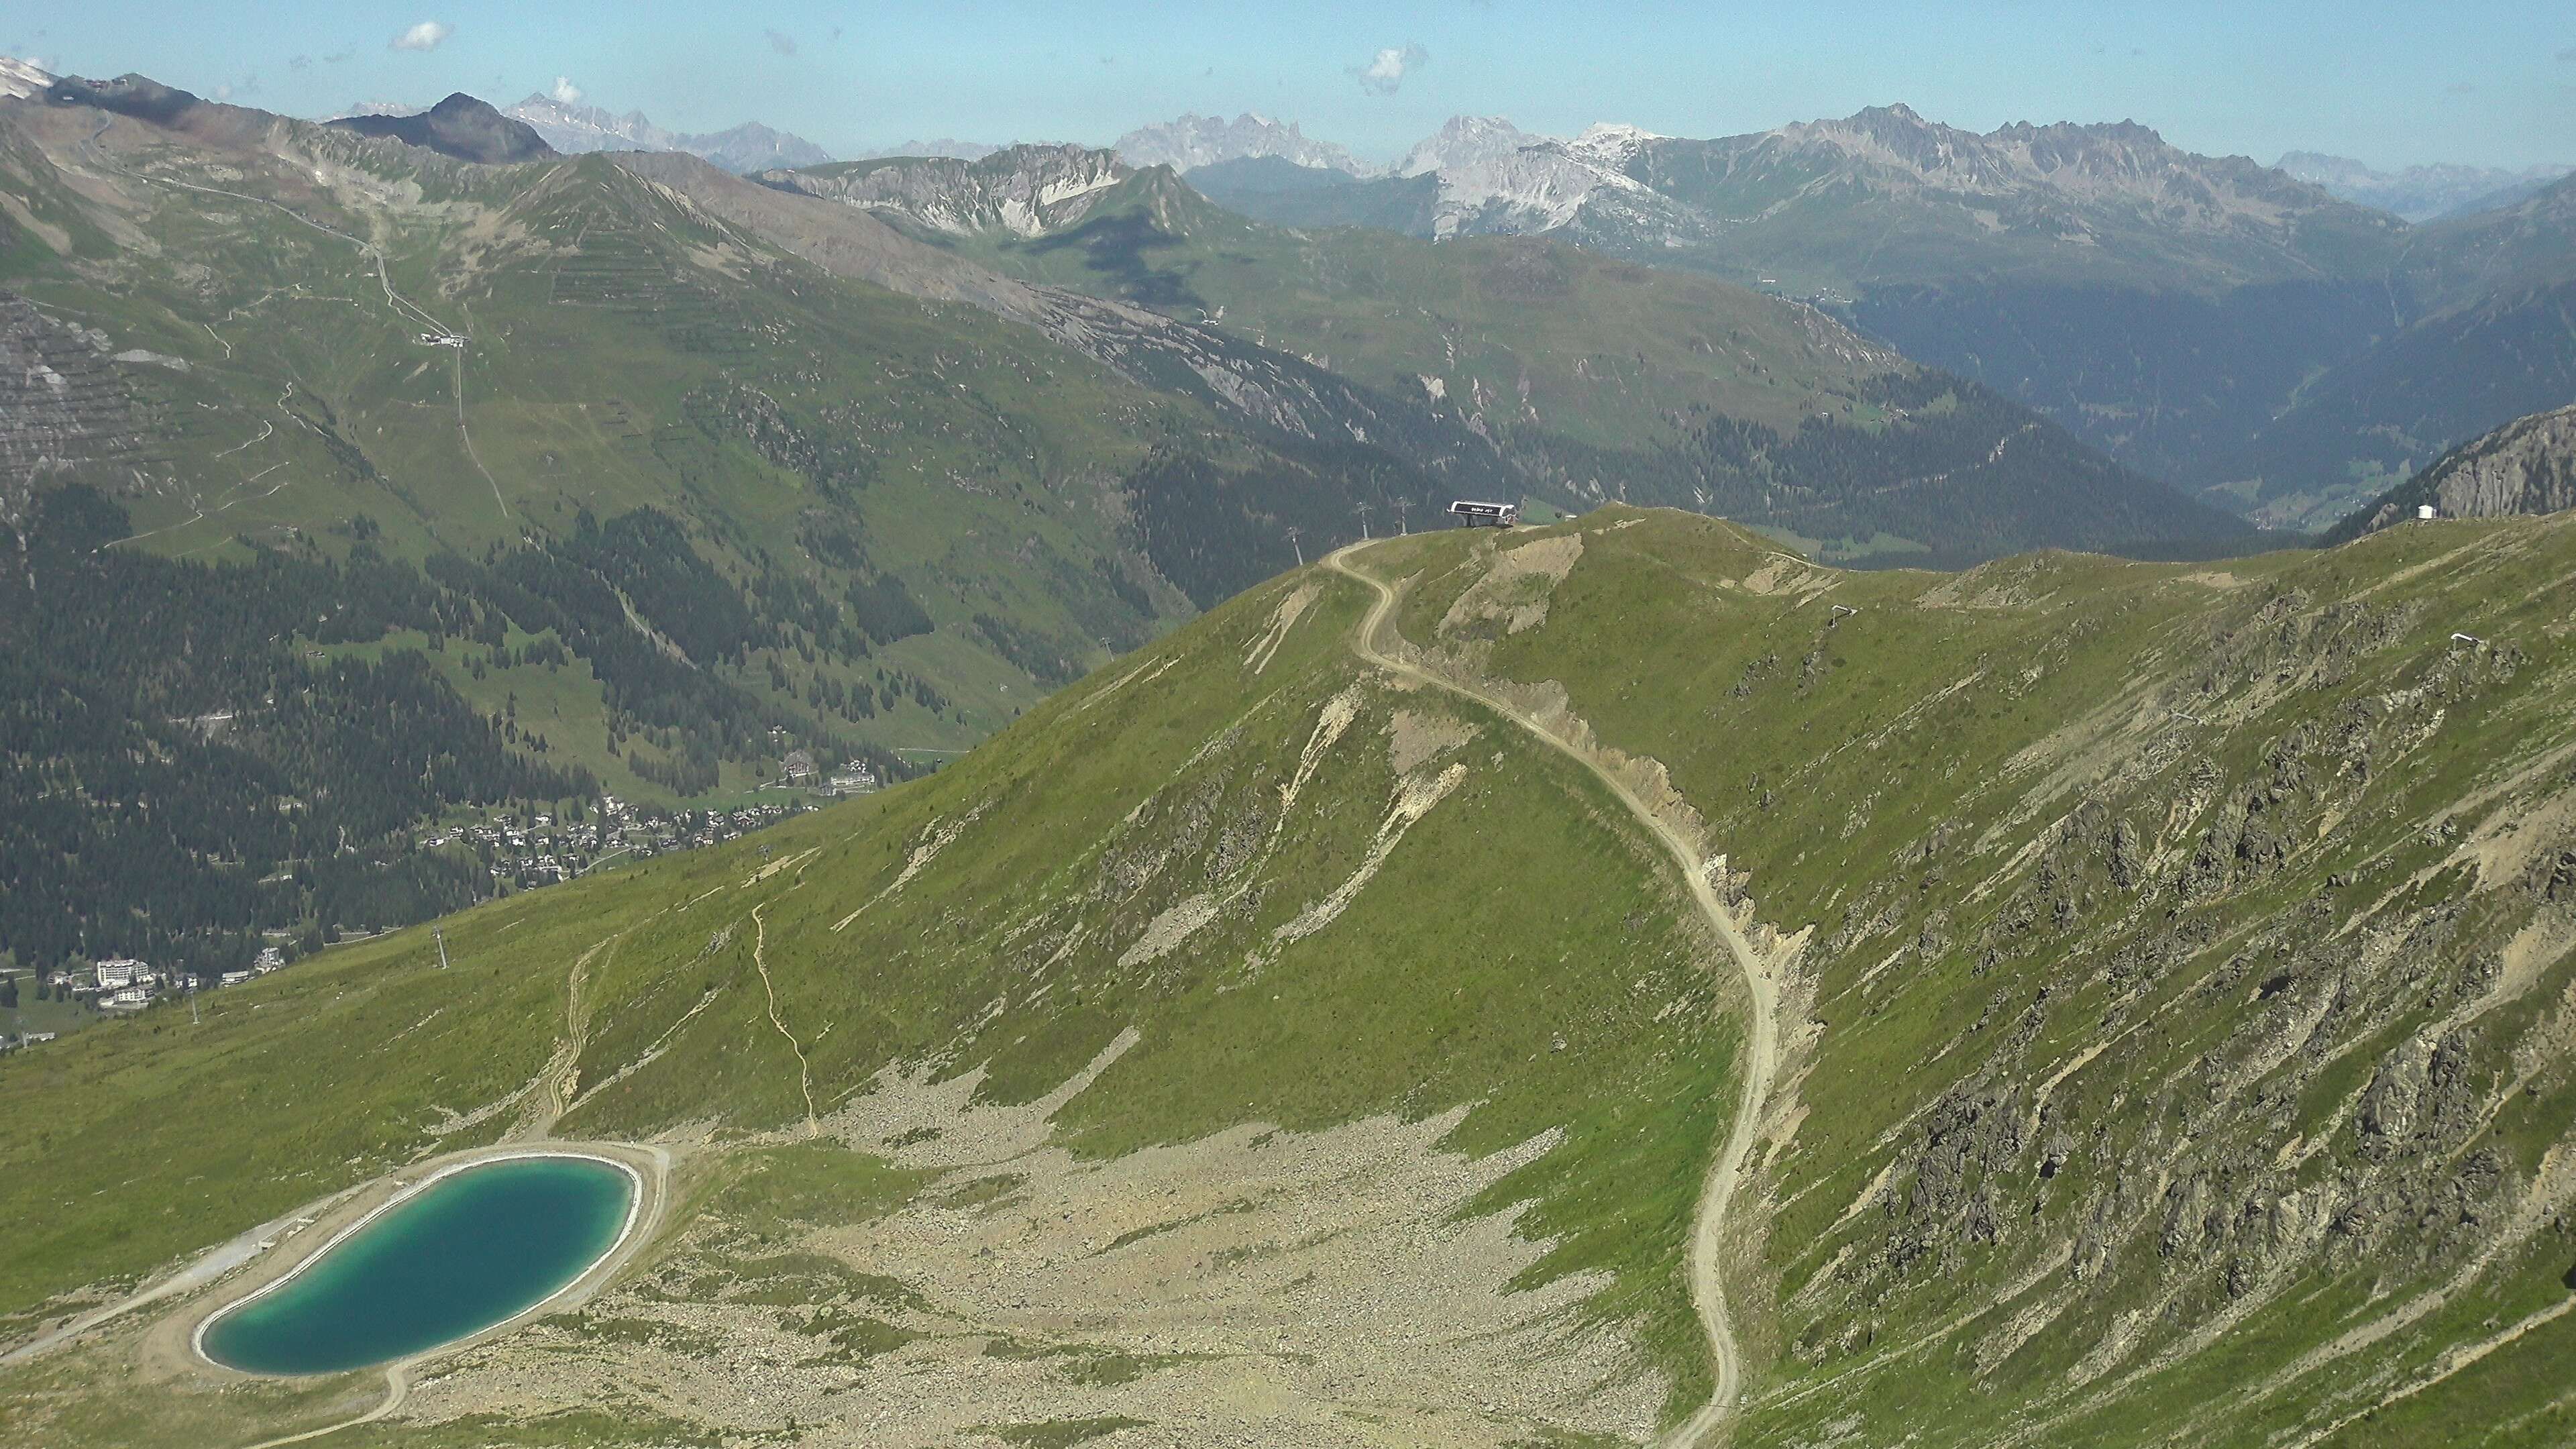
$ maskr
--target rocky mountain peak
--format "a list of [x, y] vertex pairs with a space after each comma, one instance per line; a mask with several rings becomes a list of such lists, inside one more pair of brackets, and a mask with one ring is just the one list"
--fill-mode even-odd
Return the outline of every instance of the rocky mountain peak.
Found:
[[1247, 158], [1276, 157], [1300, 166], [1343, 171], [1355, 176], [1376, 175], [1381, 169], [1362, 161], [1341, 145], [1306, 137], [1295, 122], [1283, 123], [1258, 113], [1245, 112], [1231, 120], [1189, 113], [1171, 122], [1140, 128], [1120, 137], [1112, 149], [1132, 166], [1170, 165], [1177, 172]]
[[1599, 122], [1589, 126], [1566, 144], [1569, 152], [1589, 162], [1614, 168], [1621, 168], [1649, 143], [1667, 138], [1632, 124]]
[[1394, 174], [1407, 177], [1497, 163], [1527, 147], [1552, 139], [1522, 130], [1505, 117], [1452, 116], [1436, 133], [1413, 146], [1395, 166]]
[[359, 116], [330, 121], [328, 125], [362, 135], [395, 139], [462, 160], [483, 164], [508, 164], [545, 159], [561, 154], [527, 123], [505, 115], [488, 103], [461, 91], [450, 95], [422, 114], [407, 116]]

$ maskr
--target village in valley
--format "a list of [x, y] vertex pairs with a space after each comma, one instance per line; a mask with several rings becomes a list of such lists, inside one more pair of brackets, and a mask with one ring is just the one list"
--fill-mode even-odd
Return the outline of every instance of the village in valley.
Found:
[[[825, 773], [805, 750], [793, 750], [784, 758], [779, 780], [733, 806], [696, 809], [673, 808], [604, 795], [594, 802], [567, 801], [557, 810], [530, 804], [450, 820], [413, 836], [411, 850], [468, 852], [480, 859], [491, 881], [490, 896], [500, 896], [573, 880], [597, 868], [723, 843], [818, 808], [821, 800], [876, 791], [882, 781], [865, 761]], [[198, 991], [236, 986], [282, 969], [312, 951], [389, 932], [366, 923], [316, 922], [300, 930], [271, 930], [250, 965], [204, 978], [133, 957], [110, 957], [35, 973], [0, 970], [0, 1052], [53, 1042], [65, 1031], [112, 1016], [129, 1016]]]

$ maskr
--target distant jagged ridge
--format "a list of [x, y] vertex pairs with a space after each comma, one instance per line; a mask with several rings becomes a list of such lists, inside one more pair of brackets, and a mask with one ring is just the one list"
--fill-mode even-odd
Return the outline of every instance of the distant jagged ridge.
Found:
[[678, 133], [656, 125], [639, 110], [617, 116], [602, 107], [564, 101], [543, 93], [532, 93], [504, 113], [531, 126], [559, 152], [574, 155], [603, 150], [678, 151], [696, 156], [741, 175], [769, 168], [820, 165], [834, 160], [830, 153], [804, 138], [752, 121], [716, 133]]
[[2410, 166], [2395, 172], [2379, 171], [2356, 159], [2310, 151], [2287, 152], [2275, 164], [2277, 170], [2320, 186], [2341, 199], [2391, 212], [2413, 223], [2467, 215], [2515, 204], [2561, 177], [2576, 171], [2576, 165], [2536, 165], [2518, 170], [2447, 163]]
[[1168, 164], [1181, 173], [1202, 166], [1256, 157], [1277, 157], [1302, 166], [1342, 171], [1359, 178], [1384, 174], [1386, 169], [1363, 161], [1342, 145], [1306, 137], [1298, 125], [1247, 112], [1231, 120], [1188, 113], [1173, 121], [1139, 128], [1120, 137], [1112, 148], [1131, 165], [1142, 168]]
[[2414, 477], [2345, 519], [2324, 537], [2327, 543], [2340, 543], [2414, 517], [2418, 507], [2430, 503], [2444, 517], [2489, 517], [2548, 514], [2576, 507], [2576, 404], [2520, 418], [2454, 448]]

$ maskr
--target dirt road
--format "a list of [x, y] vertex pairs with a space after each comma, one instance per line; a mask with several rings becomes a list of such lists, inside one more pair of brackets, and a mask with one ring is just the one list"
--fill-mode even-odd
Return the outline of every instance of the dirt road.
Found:
[[1565, 741], [1504, 700], [1383, 651], [1379, 643], [1398, 600], [1393, 586], [1353, 566], [1353, 557], [1371, 545], [1349, 545], [1326, 558], [1326, 566], [1373, 589], [1378, 598], [1353, 635], [1353, 651], [1375, 666], [1465, 697], [1510, 719], [1542, 742], [1584, 766], [1659, 841], [1676, 862], [1698, 908], [1734, 960], [1752, 1000], [1752, 1019], [1747, 1025], [1741, 1095], [1727, 1141], [1703, 1184], [1688, 1261], [1691, 1294], [1715, 1359], [1716, 1381], [1710, 1401], [1660, 1441], [1677, 1449], [1695, 1449], [1728, 1418], [1741, 1392], [1739, 1353], [1725, 1303], [1719, 1259], [1736, 1181], [1753, 1142], [1759, 1116], [1776, 1070], [1776, 984], [1709, 883], [1697, 846], [1660, 818], [1604, 764]]

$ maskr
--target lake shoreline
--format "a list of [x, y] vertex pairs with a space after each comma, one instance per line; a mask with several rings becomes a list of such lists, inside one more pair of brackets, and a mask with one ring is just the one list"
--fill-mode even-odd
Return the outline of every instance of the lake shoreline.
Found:
[[[538, 1314], [620, 1252], [635, 1231], [648, 1191], [644, 1172], [624, 1158], [597, 1151], [547, 1145], [523, 1147], [449, 1162], [401, 1187], [331, 1235], [282, 1272], [199, 1318], [191, 1334], [191, 1350], [201, 1359], [220, 1368], [257, 1377], [304, 1378], [368, 1369], [417, 1357], [461, 1341], [506, 1328]], [[259, 1369], [228, 1361], [208, 1349], [207, 1339], [225, 1320], [292, 1286], [346, 1245], [388, 1222], [400, 1209], [422, 1202], [443, 1184], [509, 1164], [549, 1161], [584, 1163], [615, 1169], [626, 1181], [618, 1228], [606, 1244], [537, 1300], [494, 1321], [416, 1349], [370, 1363], [323, 1369]]]
[[[210, 1309], [192, 1305], [154, 1325], [146, 1334], [145, 1354], [190, 1376], [225, 1383], [311, 1382], [344, 1375], [356, 1382], [374, 1382], [388, 1369], [404, 1367], [490, 1340], [545, 1314], [579, 1306], [606, 1285], [658, 1232], [669, 1204], [672, 1152], [662, 1145], [607, 1141], [518, 1140], [451, 1152], [410, 1165], [371, 1182], [317, 1199], [307, 1208], [278, 1220], [286, 1229], [246, 1262], [221, 1275], [222, 1300]], [[224, 1364], [202, 1352], [203, 1335], [211, 1323], [237, 1307], [278, 1288], [388, 1210], [417, 1196], [434, 1182], [476, 1167], [527, 1157], [572, 1157], [604, 1162], [629, 1172], [635, 1189], [619, 1233], [605, 1253], [547, 1297], [499, 1323], [384, 1363], [323, 1374], [297, 1375], [252, 1372]]]

